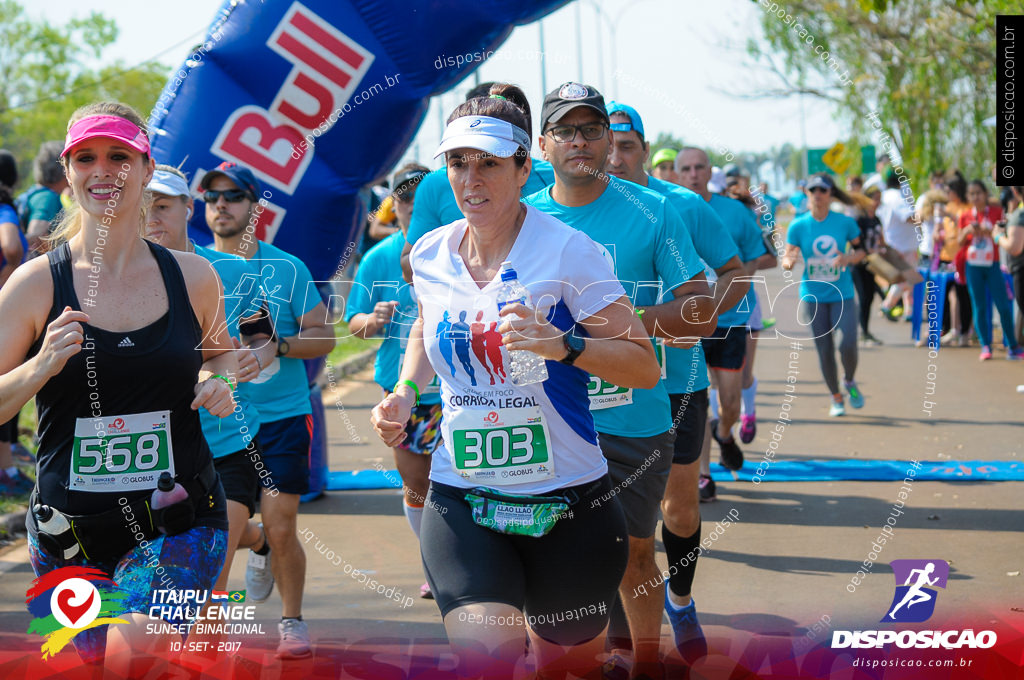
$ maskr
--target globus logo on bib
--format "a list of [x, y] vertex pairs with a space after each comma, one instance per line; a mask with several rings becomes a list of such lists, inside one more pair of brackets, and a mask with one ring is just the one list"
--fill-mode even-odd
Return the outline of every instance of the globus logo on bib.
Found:
[[495, 411], [490, 411], [484, 419], [487, 422], [491, 424], [499, 424], [499, 414]]
[[[946, 588], [950, 565], [946, 560], [930, 559], [921, 560], [905, 559], [891, 561], [896, 583], [893, 599], [885, 615], [880, 622], [915, 623], [926, 621], [933, 615], [938, 593], [935, 587]], [[936, 630], [904, 631], [887, 630], [833, 631], [831, 648], [881, 648], [888, 644], [894, 644], [899, 648], [935, 649], [990, 648], [996, 643], [997, 637], [994, 631], [986, 630], [975, 633], [972, 629], [940, 631]]]
[[108, 426], [108, 431], [113, 432], [124, 432], [126, 429], [126, 425], [124, 419], [120, 417], [113, 420]]

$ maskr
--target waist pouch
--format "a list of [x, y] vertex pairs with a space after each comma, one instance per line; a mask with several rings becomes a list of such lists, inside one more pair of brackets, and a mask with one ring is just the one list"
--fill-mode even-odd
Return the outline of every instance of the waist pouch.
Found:
[[[52, 534], [39, 527], [37, 531], [40, 547], [51, 556], [63, 559], [70, 559], [80, 553], [85, 559], [99, 562], [117, 560], [135, 547], [143, 540], [151, 540], [162, 534], [178, 535], [192, 528], [198, 511], [214, 507], [215, 503], [211, 490], [215, 487], [218, 477], [212, 460], [195, 478], [181, 483], [188, 493], [188, 498], [177, 503], [158, 509], [152, 508], [147, 497], [102, 513], [86, 515], [70, 515], [53, 508], [53, 512], [63, 514], [70, 528], [59, 534]], [[33, 491], [30, 508], [37, 502], [37, 491]]]
[[470, 506], [474, 523], [480, 526], [503, 534], [527, 536], [536, 538], [547, 535], [561, 518], [572, 516], [571, 507], [600, 487], [601, 479], [579, 492], [571, 488], [563, 494], [553, 495], [522, 495], [510, 494], [486, 487], [475, 487], [464, 494], [464, 498]]

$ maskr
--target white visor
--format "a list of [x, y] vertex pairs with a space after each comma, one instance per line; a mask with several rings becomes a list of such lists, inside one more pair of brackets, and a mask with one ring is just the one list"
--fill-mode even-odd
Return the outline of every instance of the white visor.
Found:
[[487, 116], [469, 116], [457, 118], [447, 125], [442, 141], [435, 154], [435, 158], [451, 150], [462, 148], [470, 148], [480, 150], [502, 158], [511, 157], [520, 147], [529, 153], [530, 139], [525, 130], [506, 121]]
[[185, 180], [176, 174], [165, 170], [155, 170], [152, 178], [147, 187], [151, 192], [163, 194], [169, 196], [190, 196], [190, 192], [187, 184]]

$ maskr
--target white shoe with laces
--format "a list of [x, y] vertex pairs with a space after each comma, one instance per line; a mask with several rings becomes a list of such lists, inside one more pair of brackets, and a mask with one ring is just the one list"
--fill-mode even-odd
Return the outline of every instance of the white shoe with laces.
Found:
[[307, 624], [301, 620], [288, 618], [278, 623], [278, 628], [280, 636], [280, 640], [276, 656], [281, 659], [298, 659], [307, 657], [311, 655], [311, 644]]
[[[274, 578], [271, 568], [271, 555], [269, 549], [265, 555], [258, 554], [250, 549], [246, 568], [245, 579], [248, 599], [253, 602], [262, 603], [268, 599], [273, 589], [274, 583]], [[263, 532], [264, 545], [268, 545], [265, 532]], [[263, 531], [263, 525], [259, 524], [261, 531]]]

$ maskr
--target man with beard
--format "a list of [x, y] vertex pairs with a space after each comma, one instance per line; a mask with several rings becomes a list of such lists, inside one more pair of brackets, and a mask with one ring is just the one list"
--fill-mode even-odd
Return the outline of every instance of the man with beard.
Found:
[[300, 495], [308, 491], [312, 417], [309, 388], [303, 360], [324, 356], [335, 347], [333, 329], [326, 324], [327, 310], [315, 290], [309, 270], [300, 259], [254, 237], [260, 188], [250, 169], [226, 161], [204, 175], [200, 183], [207, 224], [214, 235], [214, 250], [244, 257], [251, 263], [268, 304], [276, 333], [276, 357], [250, 385], [250, 396], [261, 417], [260, 438], [271, 484], [280, 492], [271, 496], [264, 487], [260, 505], [265, 537], [251, 553], [245, 576], [249, 601], [265, 602], [277, 580], [283, 606], [282, 619], [278, 626], [281, 639], [276, 655], [285, 659], [311, 656], [309, 632], [301, 614], [306, 562], [296, 525]]

